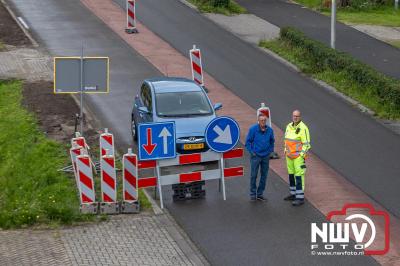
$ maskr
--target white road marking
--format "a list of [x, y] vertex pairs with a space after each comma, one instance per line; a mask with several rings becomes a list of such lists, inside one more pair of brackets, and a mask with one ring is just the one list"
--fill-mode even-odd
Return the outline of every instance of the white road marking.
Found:
[[22, 17], [17, 17], [17, 18], [24, 27], [28, 30], [29, 30], [29, 27]]

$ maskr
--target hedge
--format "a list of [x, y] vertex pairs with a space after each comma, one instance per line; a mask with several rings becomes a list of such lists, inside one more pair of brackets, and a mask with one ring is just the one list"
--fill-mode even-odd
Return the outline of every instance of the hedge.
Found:
[[281, 40], [285, 41], [288, 45], [301, 48], [305, 51], [304, 55], [304, 59], [312, 62], [313, 67], [311, 72], [318, 73], [326, 70], [339, 71], [345, 71], [348, 77], [362, 87], [364, 91], [361, 93], [375, 96], [379, 103], [385, 106], [389, 112], [393, 117], [400, 117], [400, 84], [399, 80], [387, 76], [377, 71], [371, 67], [357, 60], [345, 53], [334, 50], [324, 44], [306, 37], [304, 33], [294, 28], [289, 27], [281, 28], [280, 35]]

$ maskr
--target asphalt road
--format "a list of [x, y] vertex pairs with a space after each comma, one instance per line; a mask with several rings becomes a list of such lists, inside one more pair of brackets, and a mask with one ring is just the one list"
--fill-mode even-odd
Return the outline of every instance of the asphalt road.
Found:
[[[330, 46], [330, 17], [325, 16], [296, 4], [289, 1], [275, 0], [238, 0], [237, 2], [244, 7], [250, 12], [258, 16], [279, 27], [290, 26], [297, 28], [313, 39], [318, 40]], [[371, 37], [342, 23], [337, 22], [336, 29], [336, 49], [350, 54], [361, 61], [388, 75], [400, 79], [400, 50], [388, 44]]]
[[[170, 212], [213, 265], [342, 265], [377, 264], [372, 257], [352, 256], [312, 256], [310, 250], [310, 224], [324, 222], [324, 216], [308, 202], [300, 208], [293, 208], [289, 202], [283, 201], [283, 197], [288, 193], [287, 185], [275, 173], [270, 171], [267, 182], [267, 189], [265, 194], [268, 198], [268, 202], [250, 202], [248, 193], [249, 181], [248, 177], [231, 179], [226, 182], [227, 200], [223, 201], [222, 194], [218, 192], [218, 181], [206, 182], [206, 198], [182, 202], [172, 202], [172, 190], [168, 187], [163, 187], [163, 195], [164, 203]], [[249, 159], [246, 153], [245, 160], [245, 173], [250, 173]], [[237, 165], [243, 163], [236, 160], [232, 165]]]
[[[312, 151], [324, 161], [395, 215], [400, 217], [400, 203], [397, 189], [400, 185], [400, 165], [398, 161], [398, 151], [400, 147], [400, 137], [360, 111], [324, 89], [314, 82], [277, 61], [260, 50], [252, 46], [220, 28], [194, 10], [175, 0], [149, 0], [138, 2], [138, 17], [144, 24], [183, 54], [187, 55], [188, 51], [194, 44], [202, 50], [204, 69], [247, 103], [254, 108], [258, 108], [261, 102], [266, 102], [271, 109], [273, 122], [283, 130], [291, 118], [291, 111], [298, 108], [302, 111], [304, 121], [308, 124], [311, 133]], [[119, 5], [124, 6], [123, 1], [118, 0]]]
[[55, 1], [47, 0], [37, 1], [9, 1], [27, 21], [35, 38], [54, 56], [80, 56], [83, 47], [85, 56], [110, 56], [110, 94], [84, 95], [84, 106], [89, 108], [92, 113], [99, 117], [102, 126], [110, 128], [116, 135], [116, 144], [125, 147], [131, 145], [130, 122], [130, 112], [133, 101], [138, 89], [145, 78], [162, 75], [140, 55], [131, 49], [126, 43], [121, 41], [120, 37], [109, 29], [94, 15], [90, 12], [78, 1]]
[[[192, 239], [206, 255], [212, 264], [221, 265], [275, 264], [334, 265], [368, 265], [377, 263], [370, 257], [345, 256], [311, 256], [309, 248], [310, 242], [310, 222], [325, 222], [324, 217], [308, 203], [300, 208], [295, 209], [281, 199], [287, 192], [287, 187], [281, 179], [271, 172], [268, 190], [269, 203], [250, 204], [247, 199], [247, 178], [240, 178], [227, 182], [228, 200], [224, 202], [217, 190], [216, 182], [209, 182], [206, 200], [176, 204], [171, 204], [167, 187], [165, 198], [169, 209]], [[91, 95], [86, 97], [86, 103], [101, 121], [103, 126], [109, 127], [116, 135], [117, 142], [124, 148], [130, 144], [129, 123], [129, 114], [132, 100], [142, 79], [156, 76], [160, 74], [139, 55], [130, 48], [76, 0], [66, 1], [57, 1], [47, 0], [27, 2], [22, 0], [12, 0], [12, 5], [17, 14], [24, 17], [33, 31], [35, 37], [53, 56], [79, 55], [82, 41], [87, 55], [108, 55], [111, 59], [111, 95]], [[174, 11], [177, 17], [182, 12], [189, 12], [193, 19], [204, 19], [187, 9]], [[213, 29], [224, 38], [233, 39], [231, 35], [219, 29]], [[248, 46], [237, 39], [232, 40], [244, 49]], [[224, 42], [217, 35], [213, 35], [218, 43]], [[207, 27], [214, 26], [205, 20]], [[178, 8], [185, 8], [179, 4]], [[246, 157], [245, 164], [249, 161]], [[199, 31], [203, 27], [198, 26]]]

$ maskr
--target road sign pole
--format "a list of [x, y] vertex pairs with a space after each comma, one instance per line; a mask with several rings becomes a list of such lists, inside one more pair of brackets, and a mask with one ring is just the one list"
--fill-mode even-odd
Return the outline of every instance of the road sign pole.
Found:
[[159, 165], [158, 159], [156, 162], [156, 166], [157, 182], [157, 186], [159, 191], [160, 205], [161, 209], [163, 209], [164, 208], [163, 201], [162, 191], [161, 180]]
[[395, 0], [395, 8], [397, 11], [398, 7], [398, 0]]
[[82, 45], [80, 62], [80, 132], [82, 137], [83, 135], [83, 73], [84, 75], [83, 68], [83, 57], [84, 53], [83, 49], [83, 42]]
[[225, 184], [224, 169], [224, 163], [223, 154], [221, 154], [220, 163], [221, 176], [222, 190], [223, 196], [223, 200], [226, 200]]
[[332, 50], [333, 49], [335, 49], [336, 31], [336, 0], [332, 0], [331, 5], [331, 44], [330, 42]]

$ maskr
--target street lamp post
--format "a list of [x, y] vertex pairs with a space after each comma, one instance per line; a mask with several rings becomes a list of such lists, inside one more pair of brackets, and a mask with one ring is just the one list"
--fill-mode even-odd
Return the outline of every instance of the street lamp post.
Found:
[[331, 7], [331, 42], [330, 42], [332, 50], [333, 49], [335, 49], [336, 31], [336, 0], [332, 0]]

